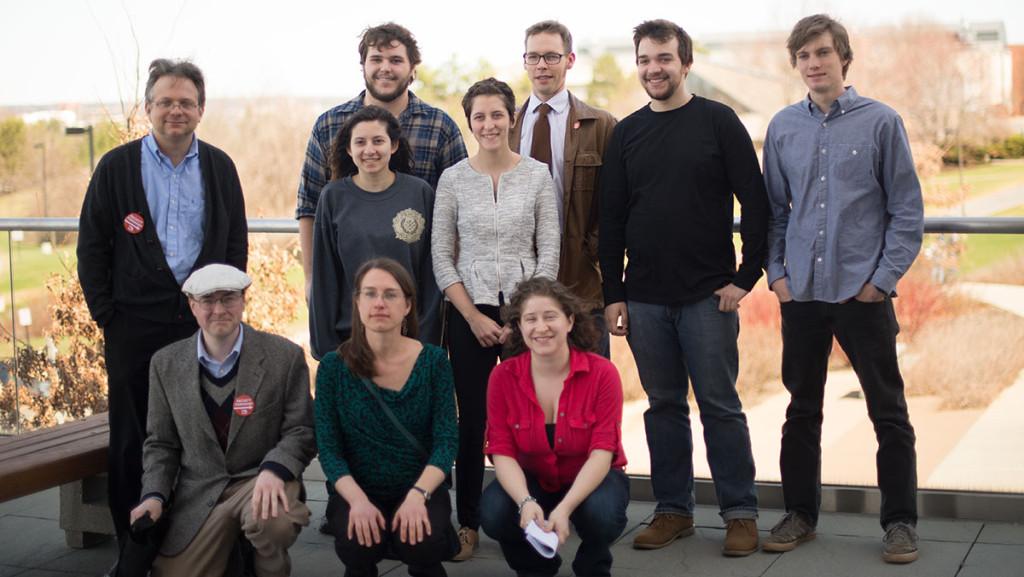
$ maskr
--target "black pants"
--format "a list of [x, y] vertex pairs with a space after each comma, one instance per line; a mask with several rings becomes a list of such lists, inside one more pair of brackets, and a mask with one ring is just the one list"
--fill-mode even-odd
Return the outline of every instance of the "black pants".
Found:
[[108, 409], [109, 431], [108, 468], [108, 497], [115, 530], [120, 541], [129, 528], [129, 515], [140, 499], [142, 469], [142, 446], [146, 436], [149, 384], [149, 368], [152, 355], [164, 346], [193, 335], [199, 329], [192, 318], [189, 323], [167, 324], [139, 318], [119, 311], [104, 329], [105, 361], [108, 378]]
[[441, 562], [448, 560], [459, 550], [458, 537], [451, 523], [451, 504], [447, 485], [441, 485], [427, 503], [427, 511], [432, 533], [421, 543], [414, 545], [400, 542], [398, 531], [391, 531], [391, 525], [395, 512], [403, 501], [385, 501], [371, 497], [371, 501], [385, 517], [387, 529], [383, 531], [381, 543], [367, 547], [360, 544], [355, 537], [348, 539], [347, 530], [350, 507], [346, 500], [338, 496], [334, 507], [328, 516], [335, 538], [335, 552], [346, 568], [345, 577], [374, 577], [378, 575], [377, 563], [385, 558], [396, 559], [408, 565], [411, 577], [447, 577]]
[[876, 458], [878, 484], [881, 494], [881, 522], [884, 527], [895, 520], [915, 524], [917, 519], [916, 494], [917, 488], [915, 434], [909, 419], [904, 393], [904, 385], [897, 362], [896, 337], [899, 330], [891, 299], [877, 303], [863, 303], [853, 299], [843, 304], [792, 301], [781, 305], [783, 346], [782, 379], [791, 396], [783, 429], [780, 463], [785, 504], [787, 511], [799, 511], [816, 523], [820, 506], [821, 434], [823, 400], [829, 357], [834, 336], [850, 360], [860, 382], [878, 443]]
[[[459, 525], [477, 530], [480, 524], [480, 498], [482, 491], [484, 464], [483, 446], [486, 423], [487, 386], [490, 373], [500, 357], [501, 346], [481, 347], [467, 322], [454, 306], [449, 305], [447, 333], [447, 341], [457, 400], [459, 427], [459, 446], [456, 464], [456, 506]], [[493, 306], [477, 305], [480, 311], [500, 324], [499, 309]]]

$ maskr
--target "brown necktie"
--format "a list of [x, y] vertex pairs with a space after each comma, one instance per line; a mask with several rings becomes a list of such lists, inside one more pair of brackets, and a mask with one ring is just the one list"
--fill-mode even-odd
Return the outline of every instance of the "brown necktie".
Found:
[[530, 155], [533, 158], [544, 163], [548, 166], [550, 173], [552, 164], [551, 153], [550, 124], [547, 116], [551, 108], [547, 103], [542, 103], [537, 108], [538, 117], [534, 125]]

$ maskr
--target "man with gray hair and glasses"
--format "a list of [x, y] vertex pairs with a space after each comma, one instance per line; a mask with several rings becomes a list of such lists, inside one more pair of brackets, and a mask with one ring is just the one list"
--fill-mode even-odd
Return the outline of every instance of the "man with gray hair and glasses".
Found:
[[129, 528], [129, 513], [141, 497], [142, 447], [146, 432], [150, 358], [161, 347], [195, 334], [199, 330], [181, 286], [192, 271], [211, 263], [226, 263], [245, 270], [248, 247], [244, 200], [235, 165], [226, 153], [196, 138], [195, 130], [205, 110], [205, 83], [201, 70], [191, 62], [156, 59], [150, 64], [145, 96], [145, 110], [151, 125], [150, 134], [109, 151], [100, 161], [88, 185], [80, 217], [77, 253], [79, 278], [91, 316], [103, 330], [108, 383], [109, 443], [109, 503], [118, 539], [122, 544]]

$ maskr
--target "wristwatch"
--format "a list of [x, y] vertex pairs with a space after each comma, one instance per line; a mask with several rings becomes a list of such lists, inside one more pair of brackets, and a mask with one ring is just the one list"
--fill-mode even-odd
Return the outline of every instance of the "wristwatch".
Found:
[[431, 497], [431, 492], [425, 489], [418, 486], [414, 486], [409, 490], [419, 492], [423, 496], [425, 501], [429, 501]]

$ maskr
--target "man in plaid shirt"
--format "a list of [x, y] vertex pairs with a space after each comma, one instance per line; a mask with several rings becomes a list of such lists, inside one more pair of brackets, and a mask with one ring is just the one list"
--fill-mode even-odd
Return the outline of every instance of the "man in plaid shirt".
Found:
[[387, 23], [364, 31], [359, 47], [366, 89], [353, 99], [322, 113], [313, 126], [299, 183], [296, 217], [299, 221], [300, 239], [307, 296], [312, 278], [312, 244], [313, 220], [321, 190], [331, 179], [328, 157], [331, 144], [340, 127], [358, 110], [367, 105], [375, 105], [386, 109], [397, 118], [413, 151], [414, 163], [413, 173], [435, 187], [442, 171], [468, 156], [457, 124], [443, 111], [426, 104], [408, 89], [415, 77], [416, 67], [421, 61], [417, 42], [409, 30], [395, 23]]

